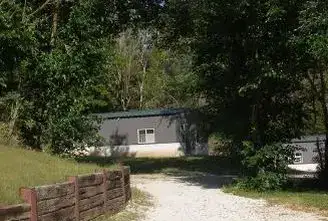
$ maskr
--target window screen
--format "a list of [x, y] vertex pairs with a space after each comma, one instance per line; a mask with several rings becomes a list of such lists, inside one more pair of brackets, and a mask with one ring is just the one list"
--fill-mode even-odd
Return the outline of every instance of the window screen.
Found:
[[154, 143], [155, 141], [155, 129], [151, 128], [146, 128], [148, 129], [138, 129], [138, 143]]

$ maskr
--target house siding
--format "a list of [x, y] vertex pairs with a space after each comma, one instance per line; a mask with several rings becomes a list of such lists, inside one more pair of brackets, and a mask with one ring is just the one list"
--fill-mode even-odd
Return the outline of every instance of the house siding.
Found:
[[177, 123], [175, 119], [171, 117], [167, 116], [153, 116], [151, 117], [123, 118], [111, 119], [105, 119], [102, 124], [99, 133], [106, 141], [106, 144], [110, 144], [110, 142], [114, 142], [112, 138], [117, 137], [119, 142], [115, 141], [115, 145], [137, 145], [138, 141], [137, 130], [144, 128], [155, 128], [155, 143], [171, 143], [180, 142], [177, 133]]
[[325, 137], [322, 135], [313, 135], [309, 136], [305, 136], [300, 139], [296, 139], [292, 140], [292, 145], [300, 149], [294, 152], [301, 152], [303, 156], [303, 162], [301, 163], [294, 163], [297, 164], [313, 164], [317, 163], [316, 157], [317, 158], [318, 157], [317, 146], [317, 140], [319, 141], [319, 145], [322, 150], [324, 147], [324, 143]]
[[[91, 147], [86, 150], [86, 154], [91, 154], [103, 156], [126, 155], [140, 157], [146, 156], [163, 157], [173, 157], [185, 155], [208, 155], [207, 137], [204, 133], [200, 133], [203, 129], [198, 124], [201, 120], [198, 115], [188, 112], [189, 113], [181, 112], [172, 112], [162, 111], [164, 112], [157, 113], [162, 115], [147, 115], [143, 112], [132, 112], [132, 114], [128, 112], [120, 113], [105, 113], [98, 115], [102, 120], [102, 122], [100, 126], [99, 135], [104, 138], [104, 142], [102, 145], [95, 147]], [[139, 144], [138, 141], [138, 129], [147, 129], [150, 128], [155, 128], [155, 142]], [[151, 111], [151, 114], [155, 114], [155, 112]], [[138, 116], [138, 114], [143, 114], [143, 116]]]
[[294, 152], [298, 152], [302, 153], [303, 157], [303, 162], [299, 163], [294, 163], [297, 164], [309, 164], [316, 163], [316, 161], [314, 160], [317, 155], [316, 148], [317, 150], [315, 142], [308, 143], [304, 142], [300, 143], [294, 143], [294, 147], [295, 146], [301, 149]]

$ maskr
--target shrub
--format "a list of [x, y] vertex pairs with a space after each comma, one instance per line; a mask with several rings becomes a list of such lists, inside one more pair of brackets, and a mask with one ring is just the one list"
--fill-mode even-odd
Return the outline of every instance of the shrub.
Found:
[[248, 177], [238, 180], [237, 185], [236, 183], [236, 188], [243, 189], [250, 189], [259, 191], [276, 190], [283, 188], [287, 183], [287, 178], [286, 174], [267, 171], [261, 171], [254, 177]]
[[56, 154], [67, 155], [71, 155], [75, 151], [83, 151], [86, 147], [95, 146], [100, 142], [98, 134], [98, 126], [95, 118], [88, 116], [84, 116], [79, 113], [74, 113], [70, 112], [67, 116], [62, 116], [52, 122], [46, 132], [44, 137], [45, 143], [47, 142], [49, 146], [51, 153]]
[[262, 147], [258, 147], [251, 142], [244, 142], [244, 148], [241, 153], [243, 158], [242, 164], [243, 164], [244, 173], [245, 177], [238, 182], [236, 186], [240, 188], [255, 189], [260, 191], [281, 189], [285, 185], [287, 184], [287, 165], [293, 161], [294, 146], [279, 144], [266, 145]]
[[208, 145], [209, 143], [209, 150], [212, 155], [229, 156], [231, 156], [234, 152], [233, 150], [232, 152], [233, 145], [233, 141], [230, 139], [226, 138], [223, 136], [219, 134], [215, 133], [216, 134], [212, 134], [209, 138]]

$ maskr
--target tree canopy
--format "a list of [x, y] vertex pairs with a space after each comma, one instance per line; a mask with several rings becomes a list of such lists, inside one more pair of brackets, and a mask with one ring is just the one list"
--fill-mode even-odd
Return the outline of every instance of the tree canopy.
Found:
[[249, 169], [246, 174], [261, 181], [267, 171], [269, 180], [281, 180], [275, 184], [281, 186], [287, 163], [292, 159], [293, 149], [280, 144], [307, 133], [325, 132], [327, 140], [319, 162], [323, 172], [328, 170], [328, 129], [327, 92], [328, 25], [327, 2], [322, 0], [232, 0], [166, 0], [143, 0], [119, 1], [97, 0], [46, 0], [40, 1], [0, 0], [0, 127], [4, 128], [3, 136], [9, 139], [15, 136], [27, 146], [37, 149], [48, 149], [54, 153], [66, 153], [98, 142], [96, 125], [91, 113], [107, 111], [165, 107], [195, 107], [205, 112], [212, 132], [219, 132], [236, 143], [234, 151], [238, 153]]
[[[195, 54], [194, 67], [199, 79], [198, 86], [199, 91], [206, 99], [205, 109], [209, 116], [213, 131], [219, 131], [229, 138], [240, 144], [235, 146], [235, 151], [241, 153], [241, 158], [247, 169], [246, 174], [258, 178], [253, 179], [254, 183], [265, 180], [279, 187], [281, 183], [273, 180], [284, 180], [283, 176], [278, 175], [286, 172], [285, 167], [293, 157], [293, 149], [276, 144], [287, 143], [290, 139], [299, 137], [306, 132], [325, 131], [328, 127], [316, 127], [319, 121], [323, 125], [328, 125], [327, 110], [325, 53], [327, 33], [327, 3], [323, 1], [289, 1], [271, 0], [259, 1], [255, 0], [217, 1], [213, 0], [191, 1], [170, 0], [166, 2], [165, 10], [160, 29], [164, 32], [163, 45], [170, 44], [171, 47], [190, 47]], [[278, 163], [286, 165], [277, 170], [272, 168], [279, 168]], [[328, 153], [327, 141], [324, 153]], [[322, 162], [322, 168], [327, 163]]]

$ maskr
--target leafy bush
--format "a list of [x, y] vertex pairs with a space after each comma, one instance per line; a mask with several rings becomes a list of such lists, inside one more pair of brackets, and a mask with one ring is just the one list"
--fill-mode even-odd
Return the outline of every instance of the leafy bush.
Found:
[[262, 171], [257, 174], [257, 176], [253, 177], [249, 177], [242, 179], [239, 180], [236, 185], [236, 188], [243, 189], [251, 189], [260, 191], [275, 190], [280, 189], [286, 185], [287, 183], [287, 179], [286, 174], [267, 171]]
[[223, 136], [219, 134], [215, 133], [210, 136], [209, 139], [208, 144], [209, 142], [209, 150], [212, 155], [229, 156], [235, 152], [233, 150], [232, 152], [233, 145], [233, 141], [229, 139], [228, 139]]
[[240, 179], [236, 186], [240, 188], [255, 189], [260, 191], [280, 189], [287, 183], [287, 165], [293, 161], [293, 155], [295, 147], [288, 145], [278, 144], [266, 145], [263, 147], [258, 147], [251, 142], [244, 142], [244, 148], [241, 153], [244, 160], [242, 162], [244, 170], [244, 174], [246, 178]]
[[65, 116], [58, 118], [51, 122], [48, 129], [45, 134], [45, 142], [48, 142], [52, 153], [57, 154], [69, 154], [73, 151], [77, 151], [84, 150], [86, 147], [96, 145], [98, 141], [97, 136], [98, 129], [95, 124], [95, 120], [90, 117], [81, 115], [78, 113], [69, 113], [70, 115]]

